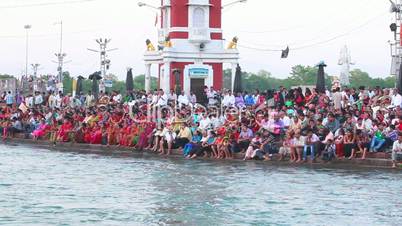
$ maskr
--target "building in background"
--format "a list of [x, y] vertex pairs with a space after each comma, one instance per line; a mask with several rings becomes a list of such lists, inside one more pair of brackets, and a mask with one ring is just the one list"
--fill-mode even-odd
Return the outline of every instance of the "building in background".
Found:
[[231, 64], [233, 81], [234, 76], [239, 57], [239, 53], [235, 45], [226, 50], [223, 38], [222, 21], [222, 0], [162, 0], [161, 9], [160, 29], [158, 29], [158, 48], [148, 48], [144, 55], [144, 59], [146, 67], [146, 77], [145, 88], [148, 92], [150, 88], [151, 65], [155, 65], [159, 70], [159, 82], [160, 88], [167, 92], [171, 90], [183, 91], [187, 94], [193, 92], [198, 96], [202, 95], [205, 86], [212, 87], [217, 90], [221, 90], [223, 86], [223, 63]]

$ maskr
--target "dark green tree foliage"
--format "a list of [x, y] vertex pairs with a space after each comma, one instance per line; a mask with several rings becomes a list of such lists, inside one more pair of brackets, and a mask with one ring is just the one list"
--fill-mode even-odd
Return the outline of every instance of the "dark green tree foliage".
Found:
[[[297, 65], [292, 68], [289, 78], [282, 79], [273, 77], [270, 72], [262, 70], [257, 73], [252, 73], [242, 72], [243, 86], [246, 91], [253, 91], [257, 89], [261, 91], [264, 91], [268, 89], [276, 89], [280, 86], [283, 86], [287, 88], [294, 86], [302, 86], [304, 85], [315, 86], [317, 77], [317, 72], [318, 68], [310, 66]], [[359, 69], [351, 70], [351, 79], [350, 77], [351, 87], [359, 88], [360, 86], [373, 87], [379, 86], [383, 88], [393, 88], [395, 85], [396, 77], [392, 76], [384, 78], [371, 78], [368, 73], [364, 72]], [[231, 70], [227, 68], [224, 72], [224, 89], [230, 89], [231, 85]], [[326, 87], [331, 87], [332, 79], [328, 74], [325, 75]]]

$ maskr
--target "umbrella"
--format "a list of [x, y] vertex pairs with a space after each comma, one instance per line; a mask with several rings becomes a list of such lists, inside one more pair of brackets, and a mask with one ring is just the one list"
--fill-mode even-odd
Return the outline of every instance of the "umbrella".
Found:
[[132, 69], [133, 68], [129, 68], [127, 72], [126, 81], [126, 88], [127, 92], [132, 92], [134, 88], [133, 78]]
[[402, 62], [400, 65], [400, 68], [397, 80], [397, 87], [395, 87], [399, 90], [398, 91], [400, 95], [402, 92]]
[[95, 97], [96, 99], [98, 98], [99, 90], [98, 80], [101, 80], [102, 79], [101, 72], [96, 72], [92, 74], [89, 77], [90, 80], [92, 80], [92, 93]]
[[290, 49], [289, 48], [288, 46], [285, 50], [282, 50], [281, 58], [287, 58], [289, 54]]
[[85, 78], [82, 76], [78, 76], [76, 88], [76, 94], [79, 95], [80, 95], [81, 92], [83, 92], [83, 86], [82, 82]]
[[233, 92], [235, 93], [239, 93], [242, 92], [242, 73], [241, 68], [238, 63], [236, 70], [234, 84], [234, 88]]
[[325, 93], [325, 76], [324, 67], [328, 66], [326, 65], [323, 61], [318, 64], [318, 69], [317, 78], [316, 89], [318, 93]]

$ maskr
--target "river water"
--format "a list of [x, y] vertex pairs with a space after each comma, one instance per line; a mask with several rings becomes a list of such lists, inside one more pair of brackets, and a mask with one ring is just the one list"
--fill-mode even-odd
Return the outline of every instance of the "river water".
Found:
[[272, 166], [251, 162], [230, 162], [187, 161], [183, 159], [171, 159], [149, 156], [134, 158], [123, 158], [55, 152], [23, 146], [10, 146], [0, 145], [0, 225], [382, 225], [402, 225], [402, 173], [394, 171], [312, 168], [304, 167]]

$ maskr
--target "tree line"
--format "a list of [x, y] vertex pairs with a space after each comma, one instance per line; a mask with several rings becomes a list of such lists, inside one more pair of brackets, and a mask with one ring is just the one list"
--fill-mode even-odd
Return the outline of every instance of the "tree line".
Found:
[[[242, 86], [245, 91], [253, 91], [257, 89], [262, 91], [269, 89], [276, 89], [280, 86], [283, 86], [287, 88], [304, 85], [313, 86], [316, 84], [317, 71], [318, 67], [299, 65], [292, 67], [290, 74], [287, 78], [282, 79], [274, 76], [269, 71], [262, 70], [256, 73], [246, 72], [242, 72]], [[357, 88], [361, 86], [370, 87], [375, 87], [390, 88], [395, 87], [396, 80], [395, 76], [391, 76], [383, 78], [372, 78], [368, 73], [359, 69], [355, 69], [351, 71], [350, 83], [351, 81], [351, 87], [355, 87]], [[108, 93], [115, 90], [125, 94], [126, 90], [125, 81], [119, 80], [117, 76], [111, 75], [113, 82], [113, 88], [107, 88]], [[64, 77], [63, 84], [65, 93], [72, 93], [72, 82], [73, 78], [69, 72], [64, 72]], [[145, 85], [145, 74], [141, 74], [134, 77], [134, 88], [137, 90], [143, 90]], [[224, 69], [224, 88], [230, 89], [231, 85], [231, 69]], [[91, 90], [92, 84], [92, 80], [85, 79], [83, 82], [83, 88], [85, 93]], [[155, 77], [151, 77], [151, 89], [156, 89], [158, 86], [158, 79]], [[331, 87], [332, 77], [326, 74], [326, 83], [327, 87]], [[0, 79], [12, 78], [12, 75], [0, 74]]]
[[[276, 89], [280, 86], [283, 86], [287, 88], [304, 85], [308, 86], [312, 86], [316, 85], [316, 82], [318, 67], [298, 65], [293, 67], [289, 76], [285, 79], [281, 79], [274, 76], [268, 71], [262, 70], [257, 73], [242, 72], [242, 86], [245, 91], [252, 91], [257, 89], [259, 90]], [[350, 87], [354, 87], [357, 88], [361, 86], [370, 87], [374, 87], [391, 88], [395, 87], [396, 80], [395, 76], [391, 76], [384, 78], [372, 78], [368, 73], [359, 69], [355, 69], [350, 72]], [[224, 87], [229, 90], [231, 86], [231, 70], [227, 68], [224, 72]], [[327, 74], [325, 75], [326, 81], [326, 85], [329, 89], [332, 85], [333, 78]]]

